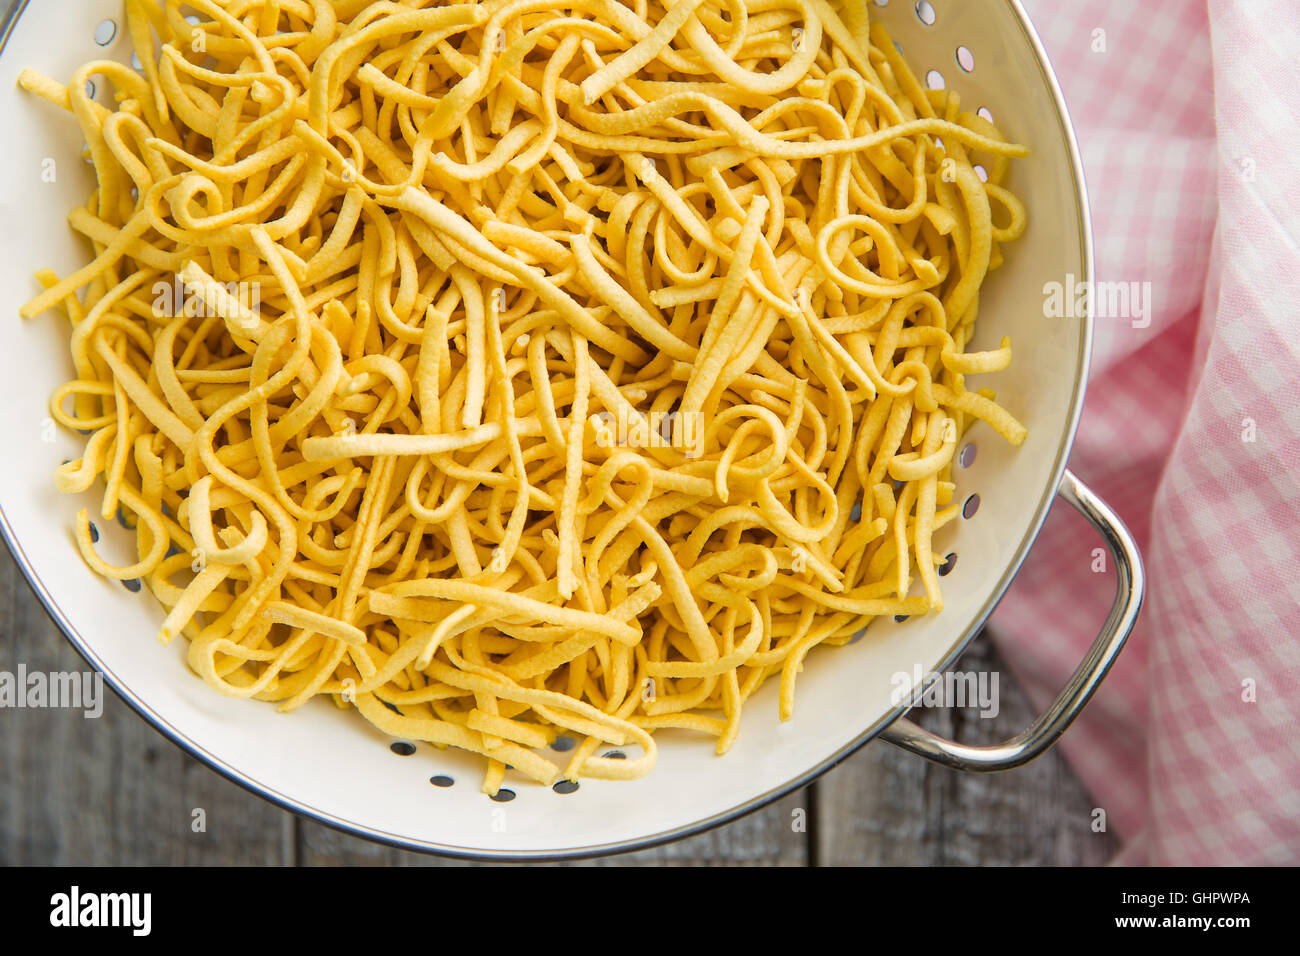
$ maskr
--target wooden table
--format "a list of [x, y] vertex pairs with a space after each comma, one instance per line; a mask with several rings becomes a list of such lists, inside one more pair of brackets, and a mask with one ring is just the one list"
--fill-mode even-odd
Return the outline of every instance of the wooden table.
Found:
[[[166, 740], [107, 691], [102, 718], [86, 720], [78, 710], [0, 709], [0, 864], [311, 865], [363, 864], [448, 865], [446, 860], [375, 846], [283, 811], [225, 780]], [[728, 826], [674, 844], [579, 865], [783, 865], [1102, 864], [1117, 848], [1112, 835], [1091, 832], [1093, 803], [1058, 753], [1051, 752], [1019, 770], [991, 775], [965, 774], [941, 768], [877, 741], [813, 785]], [[82, 671], [86, 666], [46, 615], [5, 549], [0, 547], [0, 671]], [[961, 669], [1000, 670], [1001, 713], [986, 720], [969, 711], [925, 710], [918, 720], [932, 729], [971, 743], [989, 743], [1017, 732], [1033, 717], [1030, 706], [984, 637], [962, 658]], [[206, 833], [191, 832], [192, 813], [201, 807], [206, 815]]]

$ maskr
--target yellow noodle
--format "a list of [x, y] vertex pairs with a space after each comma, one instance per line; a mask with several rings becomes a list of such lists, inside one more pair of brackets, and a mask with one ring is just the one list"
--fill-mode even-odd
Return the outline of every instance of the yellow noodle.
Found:
[[[547, 785], [565, 776], [631, 780], [653, 768], [656, 729], [681, 728], [732, 746], [745, 702], [772, 678], [782, 719], [792, 716], [796, 679], [807, 655], [889, 615], [920, 615], [942, 608], [933, 535], [954, 517], [952, 462], [964, 429], [980, 419], [1017, 445], [1026, 429], [966, 376], [1007, 369], [1012, 345], [968, 352], [983, 282], [1027, 224], [1025, 206], [1005, 184], [1010, 159], [1027, 154], [986, 120], [928, 96], [861, 0], [491, 0], [442, 4], [127, 0], [129, 34], [144, 69], [89, 63], [65, 85], [25, 69], [18, 83], [79, 123], [99, 185], [68, 222], [92, 244], [86, 265], [65, 277], [43, 269], [25, 317], [57, 308], [68, 317], [76, 376], [52, 397], [53, 420], [86, 434], [84, 455], [57, 470], [59, 490], [83, 494], [103, 477], [102, 516], [122, 511], [135, 531], [136, 560], [120, 567], [100, 559], [88, 510], [78, 514], [74, 539], [88, 565], [107, 578], [142, 579], [166, 609], [160, 639], [188, 638], [190, 666], [216, 690], [294, 708], [326, 696], [390, 734], [481, 754], [491, 794], [517, 774]], [[561, 733], [581, 738], [564, 768], [542, 753]], [[92, 73], [115, 87], [111, 108], [85, 95]], [[603, 746], [639, 747], [623, 761], [599, 754]]]

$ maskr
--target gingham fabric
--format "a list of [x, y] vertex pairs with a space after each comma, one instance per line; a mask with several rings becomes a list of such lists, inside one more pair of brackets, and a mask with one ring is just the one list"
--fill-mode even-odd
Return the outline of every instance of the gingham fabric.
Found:
[[[1095, 225], [1099, 281], [1151, 282], [1150, 322], [1109, 318], [1098, 325], [1088, 399], [1069, 467], [1119, 511], [1143, 546], [1150, 586], [1142, 618], [1117, 668], [1061, 745], [1125, 844], [1117, 862], [1184, 865], [1300, 864], [1300, 393], [1300, 5], [1257, 0], [1085, 0], [1024, 0], [1061, 81], [1081, 144]], [[1113, 568], [1097, 574], [1096, 533], [1059, 503], [1020, 576], [992, 620], [992, 634], [1040, 707], [1051, 699], [1090, 644], [1114, 593]]]

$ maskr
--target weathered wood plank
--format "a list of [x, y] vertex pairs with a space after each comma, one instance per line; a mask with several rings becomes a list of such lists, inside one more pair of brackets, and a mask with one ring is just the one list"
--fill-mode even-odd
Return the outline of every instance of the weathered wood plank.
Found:
[[589, 861], [593, 865], [649, 865], [682, 866], [737, 865], [756, 866], [807, 866], [810, 861], [809, 834], [814, 830], [809, 821], [812, 811], [809, 791], [805, 788], [769, 806], [720, 828], [684, 840], [647, 850]]
[[[807, 865], [810, 851], [805, 813], [796, 818], [795, 810], [811, 811], [811, 801], [806, 791], [801, 791], [773, 805], [718, 829], [664, 846], [564, 865], [611, 866]], [[298, 858], [303, 865], [381, 865], [436, 866], [461, 865], [454, 861], [380, 846], [343, 834], [311, 821], [299, 820]]]
[[[292, 861], [292, 817], [217, 775], [167, 741], [104, 686], [102, 717], [87, 719], [79, 709], [0, 709], [0, 865], [280, 864]], [[15, 674], [20, 663], [30, 672], [89, 670], [45, 613], [4, 547], [0, 547], [0, 670]], [[203, 810], [206, 832], [194, 832], [195, 810]]]
[[[1118, 848], [1113, 836], [1091, 831], [1092, 801], [1059, 752], [1052, 750], [1020, 769], [992, 774], [965, 773], [947, 769], [881, 742], [874, 742], [827, 775], [818, 785], [816, 862], [825, 865], [1103, 865]], [[1026, 727], [1036, 715], [986, 635], [978, 639], [956, 666], [961, 671], [998, 671], [1001, 712], [994, 718], [981, 718], [975, 710], [917, 709], [911, 716], [928, 729], [968, 743], [989, 744], [1008, 738]]]

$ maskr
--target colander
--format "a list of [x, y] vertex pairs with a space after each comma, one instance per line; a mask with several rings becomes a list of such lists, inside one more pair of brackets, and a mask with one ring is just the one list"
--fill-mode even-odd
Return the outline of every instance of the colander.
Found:
[[[0, 238], [0, 433], [6, 438], [6, 466], [0, 470], [0, 526], [35, 591], [76, 648], [145, 720], [214, 769], [281, 806], [351, 833], [406, 848], [488, 859], [577, 857], [631, 849], [686, 836], [749, 812], [807, 783], [876, 737], [966, 771], [1015, 767], [1049, 747], [1081, 710], [1119, 653], [1138, 616], [1144, 576], [1134, 541], [1113, 512], [1065, 468], [1083, 401], [1093, 318], [1048, 318], [1043, 306], [1046, 283], [1088, 283], [1093, 273], [1090, 221], [1080, 158], [1061, 93], [1039, 40], [1018, 0], [876, 0], [868, 5], [928, 84], [960, 93], [964, 108], [988, 110], [1008, 137], [1031, 145], [1032, 157], [1014, 163], [1010, 185], [1028, 205], [1030, 226], [984, 289], [976, 350], [1011, 335], [1016, 353], [1011, 369], [985, 379], [1030, 432], [1017, 450], [980, 423], [964, 438], [955, 478], [964, 516], [941, 531], [935, 546], [950, 557], [943, 612], [900, 622], [877, 620], [854, 644], [811, 653], [798, 682], [793, 720], [779, 722], [774, 681], [747, 703], [737, 743], [725, 757], [715, 756], [711, 739], [664, 731], [657, 766], [649, 776], [632, 782], [589, 780], [549, 788], [510, 777], [495, 801], [482, 793], [478, 758], [385, 738], [356, 715], [319, 700], [288, 716], [267, 704], [222, 698], [187, 669], [182, 640], [164, 649], [155, 639], [163, 613], [150, 597], [96, 576], [79, 561], [73, 538], [74, 514], [93, 502], [57, 494], [51, 476], [60, 462], [80, 456], [78, 437], [63, 434], [48, 417], [47, 397], [72, 375], [63, 318], [18, 319], [17, 308], [37, 290], [31, 274], [46, 265], [66, 274], [84, 262], [85, 248], [65, 223], [66, 212], [90, 195], [92, 170], [79, 159], [83, 142], [73, 120], [16, 88], [17, 73], [28, 65], [62, 80], [90, 58], [131, 58], [120, 0], [15, 3], [0, 22], [0, 122], [7, 144], [0, 154], [4, 230]], [[1117, 597], [1095, 643], [1055, 703], [1031, 727], [1000, 747], [970, 747], [937, 737], [901, 717], [923, 688], [898, 697], [898, 675], [933, 674], [951, 666], [980, 629], [1018, 570], [1057, 495], [1086, 515], [1114, 555]], [[117, 527], [100, 528], [107, 557], [127, 557], [129, 535]]]

